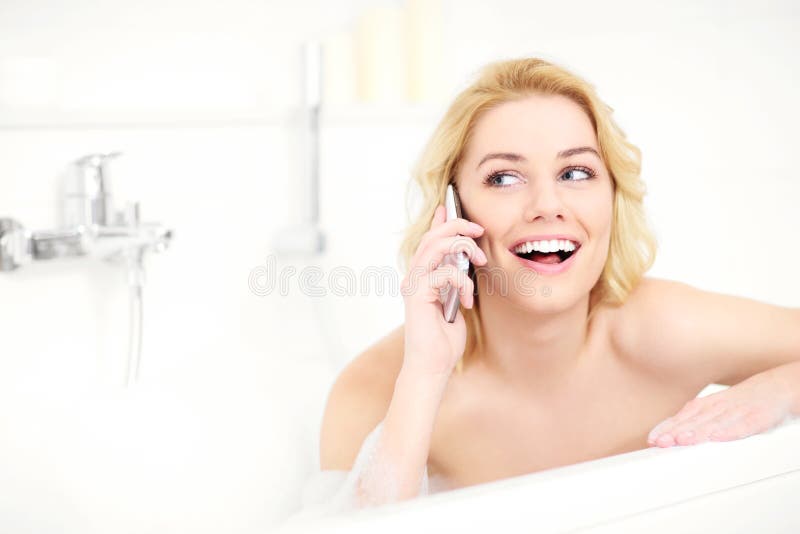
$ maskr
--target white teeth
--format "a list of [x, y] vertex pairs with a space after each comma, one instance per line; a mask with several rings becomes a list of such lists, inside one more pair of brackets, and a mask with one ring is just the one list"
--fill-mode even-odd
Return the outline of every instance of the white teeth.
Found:
[[535, 250], [539, 252], [547, 253], [559, 251], [574, 251], [577, 247], [575, 243], [569, 240], [544, 240], [540, 241], [525, 242], [519, 245], [513, 250], [517, 253], [529, 253]]

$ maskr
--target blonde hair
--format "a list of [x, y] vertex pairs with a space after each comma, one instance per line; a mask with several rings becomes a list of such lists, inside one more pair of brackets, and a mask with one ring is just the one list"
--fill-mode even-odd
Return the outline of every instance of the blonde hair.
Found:
[[[459, 164], [476, 122], [484, 113], [506, 102], [518, 100], [531, 95], [560, 95], [569, 98], [580, 106], [591, 120], [598, 141], [600, 153], [614, 183], [613, 220], [608, 257], [601, 274], [590, 294], [589, 321], [601, 304], [621, 305], [655, 260], [656, 240], [649, 227], [643, 207], [643, 199], [646, 189], [641, 179], [641, 151], [627, 140], [625, 134], [612, 118], [613, 109], [600, 100], [592, 85], [565, 69], [539, 58], [525, 58], [492, 63], [483, 68], [476, 81], [459, 93], [432, 134], [413, 170], [413, 179], [422, 192], [422, 206], [419, 214], [406, 230], [400, 249], [402, 268], [406, 271], [424, 233], [428, 231], [436, 208], [443, 203], [447, 185], [455, 179]], [[473, 309], [461, 308], [467, 327], [467, 342], [462, 362], [482, 348], [481, 325], [479, 319], [480, 302], [476, 293]]]

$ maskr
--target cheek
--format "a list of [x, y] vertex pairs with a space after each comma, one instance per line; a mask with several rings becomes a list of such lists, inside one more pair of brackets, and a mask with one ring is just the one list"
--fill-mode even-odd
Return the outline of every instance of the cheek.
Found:
[[597, 211], [596, 224], [599, 230], [599, 234], [605, 238], [610, 238], [611, 230], [613, 226], [613, 208], [609, 205]]
[[585, 201], [573, 206], [579, 223], [587, 234], [592, 244], [590, 258], [590, 263], [599, 267], [603, 265], [607, 259], [613, 225], [613, 208], [610, 201], [600, 203], [593, 199], [584, 199]]
[[487, 202], [480, 204], [480, 209], [474, 209], [470, 210], [466, 213], [466, 217], [471, 221], [481, 225], [484, 229], [484, 233], [475, 240], [479, 247], [488, 252], [487, 248], [493, 246], [498, 242], [499, 236], [503, 236], [513, 224], [513, 211], [506, 206], [498, 205], [500, 203], [494, 203]]
[[494, 250], [501, 246], [501, 242], [498, 237], [498, 236], [502, 235], [502, 231], [495, 225], [480, 223], [484, 228], [483, 234], [474, 240], [484, 253], [490, 256], [495, 255]]
[[585, 225], [588, 232], [596, 239], [606, 236], [610, 236], [610, 232], [613, 224], [613, 196], [609, 194], [601, 197], [585, 198], [575, 209]]
[[608, 200], [608, 204], [595, 204], [587, 213], [586, 223], [595, 243], [594, 257], [598, 263], [603, 263], [607, 260], [613, 227], [613, 209], [612, 200]]

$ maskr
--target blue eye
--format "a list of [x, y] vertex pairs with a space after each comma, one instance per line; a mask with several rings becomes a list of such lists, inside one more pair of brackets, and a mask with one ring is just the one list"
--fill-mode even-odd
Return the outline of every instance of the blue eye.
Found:
[[[511, 174], [504, 172], [496, 172], [489, 175], [484, 181], [487, 185], [498, 187], [507, 187], [514, 184], [508, 183], [503, 183], [502, 178], [507, 177], [512, 178], [518, 181], [519, 178]], [[501, 181], [497, 182], [499, 178]]]
[[586, 178], [567, 179], [563, 181], [582, 181], [590, 179], [594, 177], [595, 173], [591, 169], [583, 167], [571, 167], [566, 169], [562, 176], [565, 176], [576, 171], [587, 175]]

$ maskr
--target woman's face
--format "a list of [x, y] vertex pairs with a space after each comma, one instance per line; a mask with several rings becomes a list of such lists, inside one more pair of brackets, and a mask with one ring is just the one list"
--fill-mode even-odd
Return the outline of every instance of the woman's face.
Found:
[[[486, 280], [494, 280], [490, 290], [498, 295], [503, 287], [497, 283], [498, 275], [506, 277], [507, 297], [521, 306], [542, 311], [562, 309], [587, 296], [601, 274], [608, 254], [613, 215], [613, 182], [599, 154], [598, 144], [590, 119], [578, 105], [565, 96], [536, 96], [503, 104], [487, 112], [477, 121], [459, 166], [456, 182], [465, 216], [486, 229], [477, 242], [487, 256], [486, 277], [477, 279], [481, 294], [487, 290]], [[569, 259], [561, 261], [563, 255], [533, 252], [532, 261], [519, 257], [515, 250], [519, 243], [549, 240], [560, 236], [580, 243]]]

